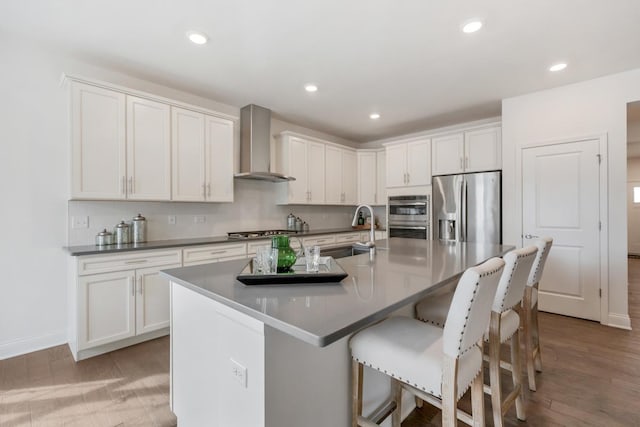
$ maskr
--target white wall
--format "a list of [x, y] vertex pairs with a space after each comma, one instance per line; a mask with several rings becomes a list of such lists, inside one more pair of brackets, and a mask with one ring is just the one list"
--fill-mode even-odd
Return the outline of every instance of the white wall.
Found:
[[608, 138], [609, 233], [608, 237], [609, 253], [608, 313], [603, 313], [603, 323], [628, 327], [627, 252], [626, 166], [626, 111], [628, 102], [640, 100], [640, 69], [579, 83], [503, 100], [502, 106], [503, 146], [503, 230], [505, 243], [521, 244], [521, 206], [517, 205], [521, 194], [516, 175], [516, 153], [520, 146], [541, 141], [559, 140], [577, 137], [607, 134]]
[[[352, 208], [336, 207], [311, 208], [307, 207], [278, 207], [272, 202], [276, 184], [236, 182], [236, 204], [226, 204], [69, 202], [69, 90], [59, 85], [62, 73], [74, 74], [109, 82], [238, 116], [239, 109], [74, 59], [69, 55], [21, 42], [2, 36], [0, 40], [0, 91], [3, 101], [0, 106], [0, 193], [2, 197], [0, 220], [3, 229], [0, 244], [0, 269], [2, 276], [0, 299], [0, 359], [66, 342], [66, 316], [67, 256], [63, 248], [67, 244], [91, 244], [98, 226], [112, 226], [119, 218], [129, 218], [139, 212], [150, 216], [150, 238], [190, 237], [223, 234], [237, 229], [269, 227], [283, 224], [290, 210], [308, 220], [313, 228], [349, 225]], [[90, 215], [90, 230], [68, 230], [69, 213]], [[188, 225], [188, 217], [195, 214], [207, 215], [207, 222], [199, 228]], [[178, 225], [174, 228], [161, 229], [167, 214], [178, 214]], [[285, 122], [277, 122], [275, 127], [287, 127]]]

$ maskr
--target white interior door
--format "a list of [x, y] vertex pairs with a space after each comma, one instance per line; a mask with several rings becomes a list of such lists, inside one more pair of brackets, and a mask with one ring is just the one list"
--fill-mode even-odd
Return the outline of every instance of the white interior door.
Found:
[[[627, 230], [628, 236], [628, 254], [640, 255], [640, 181], [629, 181], [627, 184], [627, 210], [628, 226]], [[634, 190], [635, 187], [639, 190]]]
[[523, 149], [522, 157], [523, 189], [523, 245], [531, 244], [535, 236], [551, 236], [554, 240], [540, 285], [539, 310], [600, 321], [600, 286], [599, 175], [599, 140], [595, 139]]

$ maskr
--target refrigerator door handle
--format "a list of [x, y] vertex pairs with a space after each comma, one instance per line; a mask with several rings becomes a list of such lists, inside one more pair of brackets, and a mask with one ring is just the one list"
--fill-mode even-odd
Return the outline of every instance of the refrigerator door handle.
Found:
[[461, 216], [460, 239], [461, 242], [465, 242], [467, 238], [467, 229], [466, 231], [467, 225], [467, 183], [465, 179], [463, 179], [461, 189]]

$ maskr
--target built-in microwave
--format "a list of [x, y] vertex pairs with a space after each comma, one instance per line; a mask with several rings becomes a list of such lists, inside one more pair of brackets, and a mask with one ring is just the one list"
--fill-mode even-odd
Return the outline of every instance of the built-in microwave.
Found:
[[388, 200], [388, 229], [389, 237], [400, 237], [422, 239], [430, 239], [430, 199], [429, 195], [405, 195], [403, 196], [391, 196]]

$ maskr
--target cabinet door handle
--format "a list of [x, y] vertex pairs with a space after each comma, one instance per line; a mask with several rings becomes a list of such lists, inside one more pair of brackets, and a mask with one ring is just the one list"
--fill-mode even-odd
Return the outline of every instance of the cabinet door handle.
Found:
[[136, 286], [137, 282], [137, 279], [134, 275], [133, 280], [133, 282], [131, 288], [132, 293], [132, 297], [135, 297]]
[[137, 280], [138, 288], [138, 293], [139, 295], [143, 295], [143, 290], [144, 282], [141, 276], [140, 279], [141, 280]]
[[126, 182], [126, 177], [124, 176], [122, 176], [121, 183], [121, 192], [124, 196], [126, 193], [126, 186], [125, 188]]
[[465, 157], [465, 168], [468, 168], [469, 166], [469, 161], [468, 157]]
[[135, 179], [133, 176], [131, 179], [131, 189], [132, 187], [131, 193], [134, 194], [135, 192]]
[[128, 180], [128, 190], [129, 194], [132, 194], [133, 193], [132, 184], [132, 178], [131, 176]]
[[203, 182], [202, 187], [203, 198], [206, 198], [206, 184], [204, 183]]
[[312, 193], [311, 191], [307, 192], [309, 193], [309, 197], [308, 200], [311, 201], [312, 199]]
[[407, 183], [410, 183], [410, 175], [411, 174], [407, 173]]
[[207, 185], [207, 196], [209, 196], [210, 198], [211, 194], [211, 185], [209, 182]]
[[463, 159], [464, 158], [460, 157], [460, 170], [464, 169], [463, 168]]
[[213, 255], [225, 253], [228, 251], [226, 250], [219, 250], [217, 251], [211, 251], [210, 254]]
[[529, 234], [525, 234], [523, 237], [526, 239], [532, 239], [539, 238], [539, 236]]
[[143, 260], [138, 260], [126, 261], [125, 264], [140, 264], [145, 263], [148, 261], [145, 259], [141, 259]]

